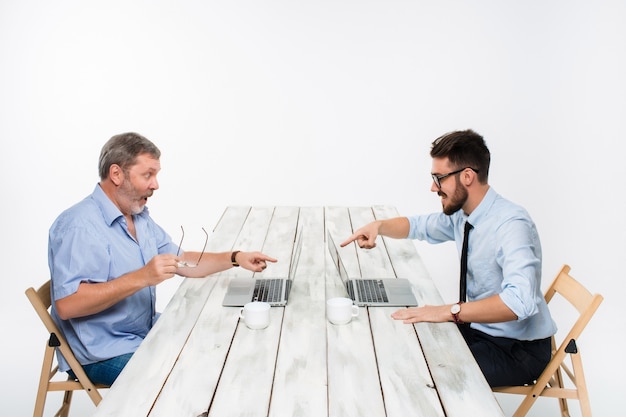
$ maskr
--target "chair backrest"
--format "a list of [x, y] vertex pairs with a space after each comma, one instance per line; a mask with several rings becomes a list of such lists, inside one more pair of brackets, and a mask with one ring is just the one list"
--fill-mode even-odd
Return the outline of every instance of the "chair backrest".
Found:
[[577, 340], [603, 300], [602, 296], [598, 294], [593, 294], [571, 276], [569, 273], [571, 269], [568, 265], [564, 265], [559, 273], [545, 293], [545, 300], [549, 304], [557, 293], [566, 300], [578, 311], [579, 315], [557, 350], [557, 353], [561, 351], [565, 352], [567, 345]]
[[[558, 398], [562, 416], [569, 416], [568, 399], [578, 399], [583, 417], [591, 417], [591, 411], [580, 352], [577, 343], [579, 337], [603, 300], [602, 296], [598, 294], [592, 294], [569, 274], [570, 270], [569, 265], [564, 265], [544, 295], [547, 303], [552, 302], [557, 294], [577, 310], [578, 314], [575, 320], [560, 343], [557, 346], [557, 336], [552, 336], [552, 358], [542, 373], [534, 384], [522, 386], [494, 387], [494, 392], [517, 394], [526, 396], [512, 416], [519, 417], [525, 416], [538, 397], [542, 396]], [[565, 383], [564, 376], [568, 377], [574, 388], [568, 388]], [[569, 354], [572, 370], [564, 363]], [[550, 309], [554, 314], [553, 304]]]
[[[85, 390], [96, 406], [102, 398], [97, 388], [107, 388], [104, 386], [93, 384], [84, 371], [81, 365], [76, 358], [69, 345], [48, 311], [51, 306], [51, 281], [49, 280], [37, 290], [31, 287], [26, 290], [25, 293], [48, 332], [50, 336], [48, 342], [47, 349], [54, 348], [59, 350], [76, 376], [77, 381], [51, 382], [58, 369], [43, 369], [41, 377], [43, 381], [45, 375], [46, 382], [40, 382], [40, 391], [44, 388], [48, 391], [64, 390], [68, 391], [75, 390]], [[44, 367], [49, 366], [50, 364], [44, 363]], [[42, 394], [38, 394], [39, 399]]]

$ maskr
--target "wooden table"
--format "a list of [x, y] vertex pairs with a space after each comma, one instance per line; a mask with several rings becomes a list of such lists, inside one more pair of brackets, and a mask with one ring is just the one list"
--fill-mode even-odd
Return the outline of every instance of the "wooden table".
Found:
[[[129, 417], [266, 416], [375, 416], [469, 416], [503, 416], [502, 411], [455, 325], [450, 323], [406, 325], [389, 318], [396, 307], [362, 308], [359, 316], [347, 325], [338, 326], [328, 323], [325, 317], [325, 299], [346, 294], [326, 246], [326, 229], [341, 243], [356, 228], [373, 220], [398, 216], [393, 207], [228, 207], [211, 235], [207, 251], [259, 250], [280, 260], [258, 275], [238, 267], [204, 279], [185, 279], [165, 309], [161, 317], [96, 410], [95, 416]], [[340, 250], [350, 277], [404, 277], [410, 279], [419, 304], [442, 304], [441, 297], [425, 269], [412, 241], [379, 237], [377, 248], [362, 251], [353, 244]], [[238, 318], [239, 308], [220, 306], [230, 278], [236, 276], [261, 276], [268, 278], [287, 275], [295, 233], [302, 226], [303, 246], [288, 306], [271, 308], [270, 326], [263, 330], [250, 330]]]

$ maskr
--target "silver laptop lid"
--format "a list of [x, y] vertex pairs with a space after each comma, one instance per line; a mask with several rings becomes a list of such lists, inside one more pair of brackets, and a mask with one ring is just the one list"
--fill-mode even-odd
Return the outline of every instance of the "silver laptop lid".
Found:
[[328, 244], [329, 251], [333, 260], [333, 262], [339, 273], [341, 279], [345, 286], [347, 286], [349, 282], [348, 274], [344, 264], [339, 255], [338, 248], [334, 242], [329, 231], [327, 234]]
[[302, 248], [302, 227], [299, 227], [296, 231], [296, 235], [295, 239], [296, 239], [293, 249], [288, 275], [288, 279], [293, 280], [295, 275], [296, 270], [298, 265], [301, 252]]

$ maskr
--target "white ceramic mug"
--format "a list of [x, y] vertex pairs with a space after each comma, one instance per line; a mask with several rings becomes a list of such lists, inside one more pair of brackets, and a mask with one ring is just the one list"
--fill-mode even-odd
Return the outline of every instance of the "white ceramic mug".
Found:
[[340, 297], [327, 299], [327, 318], [331, 323], [340, 325], [349, 323], [353, 317], [357, 317], [359, 313], [359, 307], [353, 304], [353, 302], [350, 298]]
[[241, 308], [239, 317], [243, 319], [247, 327], [251, 329], [265, 329], [269, 324], [270, 308], [272, 307], [268, 303], [257, 301], [247, 303], [243, 308]]

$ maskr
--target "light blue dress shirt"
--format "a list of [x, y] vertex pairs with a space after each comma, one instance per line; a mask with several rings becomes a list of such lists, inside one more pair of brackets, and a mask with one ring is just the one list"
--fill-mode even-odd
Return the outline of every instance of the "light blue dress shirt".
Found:
[[467, 301], [479, 300], [498, 294], [502, 300], [519, 318], [515, 321], [496, 323], [472, 323], [471, 327], [493, 336], [513, 338], [520, 340], [535, 340], [549, 337], [556, 333], [556, 325], [552, 319], [542, 293], [541, 284], [542, 257], [540, 240], [534, 223], [525, 209], [501, 197], [490, 187], [484, 198], [469, 217], [460, 210], [449, 216], [442, 213], [409, 217], [410, 228], [408, 238], [423, 240], [432, 243], [438, 243], [454, 240], [460, 255], [462, 246], [464, 225], [467, 220], [474, 226], [469, 235], [467, 284]]
[[[49, 237], [48, 261], [51, 274], [52, 317], [60, 328], [80, 363], [85, 365], [135, 351], [159, 317], [155, 310], [156, 287], [147, 287], [99, 313], [84, 317], [61, 321], [56, 311], [54, 301], [75, 293], [82, 282], [95, 283], [111, 281], [127, 273], [141, 268], [157, 254], [176, 253], [177, 248], [165, 231], [151, 219], [147, 208], [140, 214], [133, 216], [137, 240], [129, 233], [127, 223], [123, 215], [97, 184], [92, 194], [60, 215], [50, 228]], [[59, 353], [60, 371], [67, 371], [69, 366]]]

